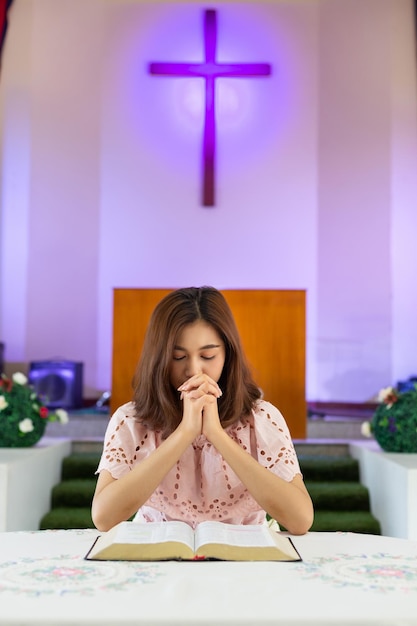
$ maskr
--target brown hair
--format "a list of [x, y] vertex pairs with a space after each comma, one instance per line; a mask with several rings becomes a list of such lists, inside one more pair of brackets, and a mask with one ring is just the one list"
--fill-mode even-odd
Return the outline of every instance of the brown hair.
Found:
[[166, 437], [181, 423], [182, 407], [179, 394], [170, 383], [170, 370], [176, 337], [186, 325], [202, 320], [210, 324], [223, 340], [225, 347], [225, 362], [221, 376], [218, 382], [223, 394], [218, 402], [220, 420], [225, 428], [244, 416], [249, 415], [255, 402], [262, 394], [253, 379], [243, 351], [238, 331], [231, 311], [223, 295], [216, 288], [204, 286], [199, 288], [193, 287], [175, 290], [163, 298], [153, 311], [146, 333], [142, 352], [133, 381], [134, 393], [133, 398], [137, 418], [154, 430], [162, 430]]

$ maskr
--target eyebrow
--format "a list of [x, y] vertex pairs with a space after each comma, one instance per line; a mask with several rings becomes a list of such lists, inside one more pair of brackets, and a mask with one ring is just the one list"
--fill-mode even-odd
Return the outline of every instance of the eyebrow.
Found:
[[[199, 350], [203, 350], [217, 348], [221, 347], [221, 345], [219, 344], [207, 344], [207, 345], [200, 347]], [[187, 350], [185, 348], [178, 345], [174, 345], [174, 350], [185, 351]]]

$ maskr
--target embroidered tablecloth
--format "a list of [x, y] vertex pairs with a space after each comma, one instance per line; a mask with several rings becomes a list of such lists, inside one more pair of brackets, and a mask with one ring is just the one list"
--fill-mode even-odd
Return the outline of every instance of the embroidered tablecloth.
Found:
[[73, 624], [90, 626], [108, 624], [235, 625], [283, 624], [292, 626], [327, 625], [417, 626], [417, 542], [391, 538], [350, 533], [310, 533], [301, 537], [291, 537], [304, 561], [291, 563], [256, 562], [252, 563], [214, 562], [87, 562], [84, 557], [99, 532], [92, 530], [0, 533], [0, 624], [4, 626]]

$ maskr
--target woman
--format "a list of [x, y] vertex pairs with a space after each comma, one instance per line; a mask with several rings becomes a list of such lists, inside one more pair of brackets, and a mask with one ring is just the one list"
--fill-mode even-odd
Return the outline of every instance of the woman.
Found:
[[313, 521], [313, 505], [304, 484], [291, 438], [283, 416], [273, 405], [261, 399], [261, 392], [251, 377], [231, 310], [222, 294], [212, 287], [191, 288], [172, 291], [155, 308], [148, 327], [141, 356], [134, 379], [134, 399], [115, 412], [108, 426], [92, 508], [93, 521], [98, 529], [105, 531], [136, 514], [135, 521], [183, 520], [194, 526], [205, 519], [237, 524], [264, 523], [267, 513], [293, 534], [307, 533]]

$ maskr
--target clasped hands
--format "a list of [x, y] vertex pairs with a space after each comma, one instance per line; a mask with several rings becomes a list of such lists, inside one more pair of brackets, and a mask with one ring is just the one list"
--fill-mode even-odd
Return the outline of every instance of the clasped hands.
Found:
[[202, 434], [206, 436], [208, 440], [212, 442], [216, 435], [223, 431], [219, 416], [217, 401], [222, 395], [222, 391], [216, 382], [206, 374], [200, 373], [193, 376], [182, 384], [177, 390], [181, 393], [181, 399], [183, 402], [183, 415], [181, 426], [187, 430], [194, 438]]

